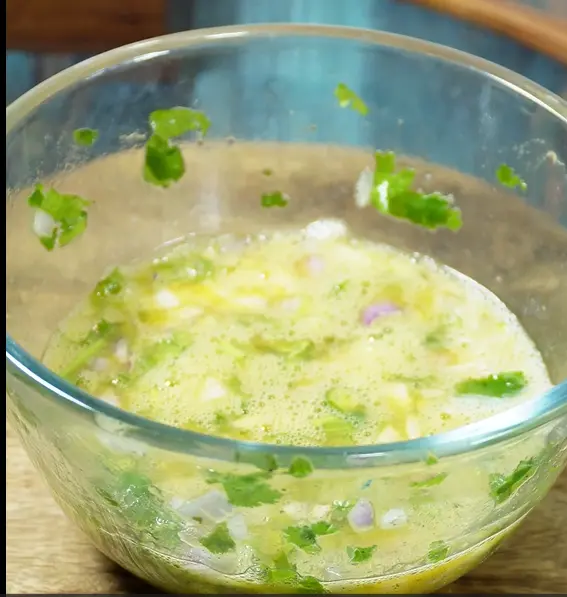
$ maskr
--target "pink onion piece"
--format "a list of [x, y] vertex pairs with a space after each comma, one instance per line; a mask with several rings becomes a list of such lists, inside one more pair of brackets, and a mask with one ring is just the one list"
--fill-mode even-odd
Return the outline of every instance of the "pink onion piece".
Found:
[[101, 372], [106, 370], [109, 364], [108, 359], [100, 357], [94, 359], [92, 366], [95, 371]]
[[311, 275], [318, 275], [323, 271], [325, 267], [325, 263], [323, 259], [319, 256], [315, 255], [310, 255], [307, 260], [306, 266], [308, 270]]
[[361, 499], [357, 501], [349, 513], [347, 517], [349, 524], [353, 531], [360, 532], [368, 530], [374, 526], [374, 510], [372, 505], [369, 501]]
[[367, 326], [373, 323], [373, 321], [381, 317], [392, 314], [400, 312], [400, 308], [394, 304], [387, 302], [370, 305], [363, 310], [362, 315], [362, 320], [363, 324]]

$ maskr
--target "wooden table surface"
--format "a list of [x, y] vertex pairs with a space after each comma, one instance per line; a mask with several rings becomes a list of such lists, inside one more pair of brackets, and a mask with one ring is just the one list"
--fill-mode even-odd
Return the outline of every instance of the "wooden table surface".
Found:
[[[67, 593], [102, 594], [152, 593], [153, 589], [121, 569], [96, 551], [82, 535], [65, 517], [54, 502], [42, 480], [30, 463], [14, 431], [7, 427], [6, 439], [7, 495], [6, 506], [7, 546], [6, 567], [7, 593]], [[567, 594], [567, 474], [565, 472], [548, 497], [528, 519], [520, 529], [491, 559], [467, 576], [443, 591], [448, 593], [459, 594], [465, 593], [534, 594], [542, 593]]]

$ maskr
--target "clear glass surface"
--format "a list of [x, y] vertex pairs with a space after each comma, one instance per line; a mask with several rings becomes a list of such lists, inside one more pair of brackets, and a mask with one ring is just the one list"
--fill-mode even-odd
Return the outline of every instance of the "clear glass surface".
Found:
[[[406, 37], [345, 28], [287, 25], [269, 25], [206, 30], [167, 36], [112, 51], [73, 67], [44, 82], [7, 108], [6, 168], [7, 180], [7, 328], [6, 345], [8, 418], [63, 509], [106, 555], [150, 583], [172, 592], [303, 592], [314, 589], [313, 576], [330, 592], [420, 593], [433, 591], [470, 570], [499, 544], [550, 489], [567, 460], [567, 103], [508, 70], [456, 51]], [[519, 318], [543, 354], [555, 387], [545, 395], [490, 419], [443, 434], [402, 443], [348, 448], [306, 448], [246, 443], [206, 436], [145, 420], [96, 399], [47, 370], [40, 362], [47, 340], [71, 308], [87, 294], [108, 266], [151, 254], [155, 247], [191, 232], [248, 232], [307, 223], [321, 217], [342, 217], [356, 234], [431, 256], [477, 280], [498, 295]], [[274, 459], [279, 469], [270, 472], [270, 482], [283, 494], [276, 510], [369, 500], [377, 513], [399, 508], [410, 513], [402, 558], [384, 542], [371, 569], [327, 562], [322, 554], [305, 575], [299, 558], [297, 575], [283, 583], [267, 573], [280, 548], [283, 529], [267, 509], [264, 524], [251, 524], [236, 556], [210, 556], [200, 547], [194, 521], [179, 514], [172, 503], [211, 470], [239, 475], [273, 467]], [[454, 194], [463, 211], [464, 225], [459, 233], [431, 233], [383, 218], [370, 219], [354, 207], [353, 185], [374, 149], [394, 150], [417, 169], [422, 187]], [[204, 145], [185, 139], [186, 177], [165, 192], [143, 182], [141, 173], [149, 112], [180, 105], [205, 109], [213, 124]], [[33, 184], [40, 181], [93, 200], [87, 231], [68, 248], [47, 253], [36, 240], [26, 199]], [[430, 563], [418, 529], [447, 509], [461, 509], [461, 524], [437, 538], [450, 548], [444, 559]], [[504, 503], [495, 503], [489, 492], [490, 474], [510, 473], [520, 461], [531, 459], [535, 469]], [[439, 459], [434, 473], [447, 473], [447, 482], [428, 488], [421, 500], [411, 492], [393, 505], [390, 498], [425, 472], [425, 461], [432, 453]], [[367, 117], [338, 108], [332, 93], [338, 82], [348, 83], [364, 80], [360, 93], [370, 109]], [[269, 185], [281, 185], [295, 199], [285, 211], [261, 210], [257, 196], [266, 189], [262, 169], [275, 169]], [[528, 183], [528, 192], [520, 197], [497, 186], [494, 174], [501, 162], [512, 165]], [[297, 455], [310, 458], [316, 472], [303, 480], [286, 476], [285, 469]], [[77, 148], [71, 133], [84, 126], [98, 129], [101, 137], [93, 147]], [[449, 481], [454, 470], [468, 471], [480, 493]], [[255, 508], [242, 508], [243, 517], [259, 516]]]

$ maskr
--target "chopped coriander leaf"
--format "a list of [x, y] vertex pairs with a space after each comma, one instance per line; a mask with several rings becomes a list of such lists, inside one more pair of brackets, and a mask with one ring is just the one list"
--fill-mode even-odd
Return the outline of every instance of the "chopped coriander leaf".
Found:
[[416, 387], [418, 387], [435, 382], [436, 378], [433, 376], [415, 376], [395, 373], [393, 374], [386, 374], [385, 379], [389, 381], [401, 382]]
[[93, 292], [93, 296], [99, 298], [105, 298], [109, 296], [118, 295], [123, 290], [125, 283], [125, 278], [121, 271], [117, 268], [114, 268], [110, 274], [103, 278], [97, 283]]
[[349, 513], [355, 505], [347, 501], [335, 501], [332, 506], [331, 517], [331, 521], [334, 526], [338, 526], [346, 522]]
[[49, 236], [42, 236], [39, 238], [40, 242], [48, 251], [52, 251], [55, 248], [57, 240], [57, 231], [55, 227]]
[[304, 359], [306, 360], [312, 358], [315, 351], [315, 344], [310, 340], [289, 340], [274, 338], [269, 338], [261, 336], [254, 336], [252, 339], [252, 346], [257, 350], [263, 352], [270, 353], [289, 358]]
[[343, 293], [347, 287], [348, 285], [348, 280], [345, 280], [333, 286], [331, 293], [333, 296], [337, 296]]
[[473, 378], [460, 382], [456, 387], [456, 391], [462, 395], [477, 395], [498, 398], [515, 396], [527, 386], [527, 380], [523, 372], [519, 371], [514, 371], [490, 375], [484, 378]]
[[271, 472], [276, 470], [278, 467], [277, 459], [271, 454], [267, 454], [251, 452], [242, 453], [237, 451], [235, 461], [238, 462], [245, 462], [253, 465], [265, 471]]
[[445, 559], [449, 552], [449, 546], [443, 541], [437, 540], [439, 541], [434, 541], [430, 544], [428, 552], [427, 557], [428, 562], [432, 563], [436, 563], [441, 561]]
[[412, 487], [422, 488], [431, 487], [441, 484], [447, 477], [449, 473], [443, 472], [438, 474], [421, 481], [411, 483]]
[[286, 554], [282, 552], [274, 560], [274, 564], [273, 568], [268, 568], [267, 573], [267, 581], [274, 584], [288, 584], [295, 583], [298, 578], [297, 568], [295, 565], [290, 563]]
[[305, 458], [301, 457], [296, 457], [292, 462], [289, 468], [289, 474], [297, 478], [303, 478], [309, 475], [313, 472], [313, 467], [310, 461]]
[[[250, 397], [248, 393], [245, 390], [241, 379], [237, 376], [233, 374], [225, 383], [227, 388], [242, 399], [243, 414], [247, 414], [247, 410], [245, 406], [246, 402]], [[232, 342], [222, 346], [222, 349], [235, 358], [236, 363], [242, 354], [238, 348], [234, 348]]]
[[279, 191], [274, 191], [274, 192], [262, 194], [261, 199], [261, 205], [266, 208], [273, 207], [287, 207], [289, 200], [288, 196]]
[[269, 571], [268, 582], [278, 585], [295, 585], [298, 580], [298, 574], [294, 566], [294, 569], [285, 569], [271, 570]]
[[177, 182], [185, 174], [185, 166], [182, 154], [179, 148], [170, 144], [168, 140], [154, 134], [151, 136], [146, 145], [145, 152], [144, 179], [148, 182], [166, 188], [173, 182]]
[[533, 457], [521, 461], [510, 475], [507, 476], [499, 473], [490, 475], [489, 479], [490, 493], [496, 503], [499, 504], [510, 498], [513, 493], [529, 478], [535, 473], [536, 467], [536, 461]]
[[284, 535], [289, 542], [298, 547], [307, 553], [313, 554], [321, 551], [321, 548], [317, 542], [317, 535], [314, 531], [311, 526], [303, 525], [305, 526], [293, 526], [287, 527], [284, 531]]
[[163, 362], [177, 358], [191, 345], [193, 338], [189, 333], [177, 332], [170, 337], [148, 345], [141, 350], [132, 367], [129, 373], [122, 375], [122, 383], [132, 383]]
[[98, 483], [97, 492], [109, 506], [118, 510], [119, 521], [126, 520], [133, 531], [138, 534], [141, 539], [148, 536], [156, 543], [170, 549], [179, 545], [179, 533], [183, 527], [182, 521], [175, 512], [166, 505], [162, 495], [158, 488], [154, 486], [149, 478], [135, 471], [114, 471], [110, 483]]
[[333, 534], [337, 532], [338, 528], [331, 523], [324, 521], [320, 521], [313, 524], [312, 523], [311, 528], [317, 536], [323, 536]]
[[98, 322], [91, 330], [87, 335], [86, 338], [82, 341], [82, 345], [86, 346], [91, 345], [94, 341], [98, 341], [99, 339], [106, 338], [117, 333], [120, 327], [120, 324], [114, 323], [109, 322], [103, 319]]
[[318, 579], [312, 576], [304, 576], [300, 578], [298, 585], [297, 592], [300, 593], [306, 594], [310, 593], [315, 594], [323, 594], [327, 592], [323, 586]]
[[62, 377], [70, 380], [90, 361], [101, 353], [110, 343], [119, 338], [121, 330], [121, 325], [116, 323], [111, 323], [105, 320], [102, 320], [96, 324], [79, 345], [80, 348], [72, 359], [61, 373]]
[[235, 549], [236, 545], [229, 532], [226, 521], [217, 525], [213, 531], [208, 535], [202, 537], [199, 541], [208, 551], [214, 554], [223, 554]]
[[275, 558], [273, 568], [267, 568], [267, 582], [274, 585], [286, 585], [294, 588], [296, 593], [307, 593], [322, 594], [327, 592], [319, 581], [314, 576], [299, 576], [296, 565], [290, 563], [285, 553], [282, 553]]
[[170, 337], [145, 346], [141, 349], [133, 365], [128, 373], [121, 374], [119, 378], [121, 385], [125, 385], [134, 383], [140, 378], [163, 362], [169, 359], [174, 359], [181, 355], [192, 343], [193, 338], [189, 333], [177, 332]]
[[433, 453], [429, 453], [426, 458], [425, 463], [429, 466], [431, 466], [436, 464], [440, 461], [439, 460]]
[[269, 168], [266, 168], [262, 170], [262, 173], [263, 175], [268, 177], [273, 175], [273, 170]]
[[281, 552], [274, 560], [274, 568], [280, 570], [296, 570], [296, 566], [294, 564], [290, 563], [287, 555], [285, 552]]
[[448, 336], [448, 329], [447, 325], [443, 324], [443, 325], [438, 326], [427, 334], [424, 339], [424, 344], [428, 347], [434, 349], [438, 349], [442, 348], [447, 344]]
[[211, 472], [206, 482], [210, 484], [221, 483], [229, 501], [233, 506], [250, 507], [256, 507], [262, 504], [272, 504], [277, 502], [281, 497], [281, 492], [272, 488], [265, 481], [271, 474], [262, 472], [244, 475], [224, 474]]
[[340, 107], [345, 108], [349, 107], [363, 116], [368, 115], [368, 108], [364, 101], [352, 90], [344, 83], [339, 83], [335, 89], [334, 94], [338, 101]]
[[499, 182], [504, 186], [511, 188], [519, 188], [523, 191], [527, 191], [527, 186], [526, 182], [515, 173], [514, 169], [509, 166], [505, 164], [501, 164], [496, 171], [496, 176]]
[[[231, 422], [228, 416], [220, 411], [215, 414], [215, 425], [220, 428], [225, 430], [231, 428]], [[236, 455], [237, 462], [239, 458], [239, 452]]]
[[362, 563], [370, 560], [375, 551], [377, 547], [376, 545], [366, 547], [356, 547], [348, 546], [346, 550], [351, 563], [356, 564]]
[[47, 215], [47, 218], [38, 219], [37, 213], [34, 223], [34, 229], [44, 247], [48, 250], [52, 250], [57, 246], [64, 247], [86, 230], [88, 216], [86, 208], [90, 205], [90, 202], [76, 195], [61, 194], [52, 188], [45, 191], [43, 185], [37, 185], [28, 199], [28, 204], [32, 207]]
[[425, 195], [414, 191], [407, 191], [389, 198], [386, 206], [379, 209], [385, 213], [399, 219], [404, 219], [428, 229], [435, 229], [441, 227], [445, 227], [454, 232], [462, 227], [462, 220], [460, 210], [453, 207], [449, 201], [442, 195], [438, 193], [429, 194]]
[[432, 493], [424, 489], [418, 489], [411, 493], [408, 500], [411, 506], [415, 508], [421, 508], [421, 507], [434, 504], [436, 500]]
[[328, 443], [334, 445], [348, 445], [352, 442], [352, 438], [354, 430], [353, 424], [351, 422], [339, 417], [328, 417], [321, 422], [321, 426]]
[[311, 525], [291, 526], [284, 530], [284, 535], [288, 541], [308, 553], [318, 553], [321, 549], [317, 541], [317, 537], [333, 534], [337, 532], [338, 528], [329, 522], [321, 521]]
[[152, 264], [152, 269], [158, 280], [173, 282], [181, 281], [186, 282], [190, 281], [196, 283], [201, 282], [212, 275], [214, 271], [214, 263], [210, 260], [200, 255], [196, 255], [188, 259], [186, 257], [180, 258], [167, 258], [154, 260]]
[[73, 131], [73, 136], [74, 140], [77, 145], [86, 146], [91, 146], [95, 143], [99, 136], [99, 134], [97, 130], [89, 128], [80, 128]]
[[353, 398], [350, 392], [340, 388], [332, 388], [326, 392], [325, 399], [327, 404], [336, 410], [344, 414], [351, 415], [362, 418], [365, 416], [365, 407]]
[[373, 176], [373, 194], [375, 197], [375, 203], [385, 202], [377, 188], [384, 183], [388, 192], [382, 194], [394, 196], [407, 191], [410, 191], [415, 178], [415, 173], [413, 169], [406, 168], [396, 171], [396, 158], [394, 152], [383, 152], [375, 151], [375, 166]]
[[204, 112], [183, 107], [176, 107], [176, 108], [156, 110], [152, 112], [149, 117], [149, 122], [154, 134], [164, 139], [169, 139], [180, 136], [190, 131], [199, 130], [204, 137], [212, 124]]
[[458, 230], [462, 225], [461, 211], [453, 206], [449, 198], [439, 193], [422, 194], [411, 189], [416, 173], [410, 169], [402, 169], [396, 172], [395, 155], [391, 152], [375, 152], [375, 166], [370, 194], [369, 201], [377, 210], [386, 215], [405, 220], [429, 229], [444, 227], [454, 231]]

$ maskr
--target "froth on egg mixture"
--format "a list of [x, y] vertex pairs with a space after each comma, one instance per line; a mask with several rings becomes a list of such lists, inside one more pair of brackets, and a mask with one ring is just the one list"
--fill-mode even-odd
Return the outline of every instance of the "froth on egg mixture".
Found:
[[[65, 321], [50, 343], [44, 359], [54, 370], [92, 394], [138, 415], [177, 427], [232, 439], [302, 446], [357, 446], [395, 442], [436, 434], [485, 418], [533, 397], [551, 386], [542, 358], [518, 322], [497, 297], [467, 277], [426, 257], [352, 236], [340, 220], [318, 220], [301, 229], [249, 236], [190, 237], [157, 253], [153, 259], [114, 267]], [[174, 591], [214, 586], [258, 592], [427, 592], [452, 581], [484, 557], [510, 527], [484, 528], [474, 540], [471, 528], [505, 497], [531, 472], [515, 453], [501, 465], [506, 475], [501, 484], [489, 486], [487, 473], [474, 472], [467, 463], [449, 473], [437, 470], [435, 457], [414, 472], [382, 474], [375, 488], [364, 469], [346, 474], [339, 489], [328, 471], [315, 471], [309, 460], [297, 458], [283, 475], [258, 470], [242, 474], [183, 463], [177, 468], [158, 463], [141, 472], [139, 463], [98, 486], [113, 511], [150, 544], [130, 545], [138, 561], [152, 562], [160, 585]], [[121, 459], [124, 446], [107, 441], [109, 463]]]
[[51, 342], [45, 360], [56, 371], [93, 394], [134, 413], [173, 426], [234, 439], [311, 446], [369, 445], [413, 439], [453, 429], [492, 415], [537, 395], [551, 385], [542, 358], [516, 319], [494, 295], [467, 277], [427, 258], [351, 236], [341, 221], [319, 220], [300, 230], [245, 237], [191, 237], [159, 254], [153, 260], [116, 267], [99, 282], [91, 294], [64, 323]]

